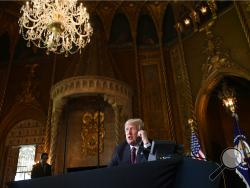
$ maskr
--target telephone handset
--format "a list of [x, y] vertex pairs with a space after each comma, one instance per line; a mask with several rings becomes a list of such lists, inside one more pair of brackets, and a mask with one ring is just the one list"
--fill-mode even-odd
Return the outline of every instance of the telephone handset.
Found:
[[141, 144], [142, 140], [142, 139], [139, 135], [136, 140], [136, 142], [139, 146]]
[[[141, 136], [138, 135], [136, 139], [136, 142], [139, 146], [141, 144], [142, 140]], [[144, 129], [140, 128], [139, 131]]]

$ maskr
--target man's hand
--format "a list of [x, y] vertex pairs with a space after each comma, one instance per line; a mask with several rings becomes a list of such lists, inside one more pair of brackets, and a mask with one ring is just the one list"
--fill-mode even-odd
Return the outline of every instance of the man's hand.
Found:
[[142, 138], [142, 141], [144, 145], [148, 144], [149, 142], [147, 135], [147, 132], [145, 130], [141, 130], [139, 131], [138, 132], [138, 136]]

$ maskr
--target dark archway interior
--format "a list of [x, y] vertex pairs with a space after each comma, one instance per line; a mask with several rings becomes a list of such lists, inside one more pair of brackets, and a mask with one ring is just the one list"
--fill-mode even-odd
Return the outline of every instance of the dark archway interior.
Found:
[[[238, 77], [230, 76], [222, 79], [214, 89], [211, 95], [207, 108], [207, 121], [206, 134], [207, 138], [205, 140], [205, 147], [207, 152], [207, 156], [209, 160], [217, 161], [221, 165], [221, 155], [225, 149], [229, 147], [233, 147], [233, 119], [230, 112], [223, 106], [221, 101], [218, 97], [218, 93], [221, 89], [223, 82], [227, 83], [228, 87], [233, 88], [236, 93], [237, 103], [237, 107], [236, 112], [239, 116], [240, 128], [242, 129], [243, 133], [249, 140], [250, 136], [250, 128], [249, 124], [250, 120], [249, 111], [250, 97], [250, 81]], [[245, 186], [234, 170], [225, 170], [226, 184], [231, 186], [240, 188]]]

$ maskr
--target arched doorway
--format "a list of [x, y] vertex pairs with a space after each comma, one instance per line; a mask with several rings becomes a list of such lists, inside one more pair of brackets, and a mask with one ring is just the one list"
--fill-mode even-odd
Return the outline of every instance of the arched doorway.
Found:
[[[250, 118], [249, 114], [250, 94], [250, 81], [244, 78], [239, 77], [230, 75], [225, 75], [217, 80], [207, 85], [210, 86], [209, 91], [205, 94], [203, 99], [203, 103], [199, 103], [204, 105], [200, 112], [197, 113], [201, 116], [197, 117], [200, 121], [200, 130], [202, 137], [208, 160], [216, 161], [220, 164], [221, 155], [225, 149], [229, 147], [233, 147], [233, 120], [230, 113], [223, 107], [222, 102], [218, 97], [218, 94], [222, 87], [222, 83], [227, 83], [228, 87], [233, 88], [236, 92], [237, 103], [237, 107], [236, 111], [239, 116], [240, 127], [243, 131], [249, 142], [250, 134], [250, 128], [249, 124]], [[227, 186], [243, 188], [245, 185], [243, 182], [235, 172], [234, 170], [224, 170], [225, 177], [225, 182]]]
[[[5, 187], [7, 182], [14, 181], [17, 170], [17, 165], [19, 153], [20, 146], [25, 145], [33, 145], [35, 146], [36, 154], [34, 158], [36, 162], [39, 157], [42, 150], [42, 145], [44, 141], [44, 137], [45, 133], [44, 124], [41, 122], [37, 120], [33, 119], [25, 119], [20, 121], [13, 125], [6, 136], [5, 145], [5, 163], [3, 182], [4, 187]], [[21, 168], [25, 171], [31, 171], [31, 165], [29, 168], [23, 167], [25, 168]]]

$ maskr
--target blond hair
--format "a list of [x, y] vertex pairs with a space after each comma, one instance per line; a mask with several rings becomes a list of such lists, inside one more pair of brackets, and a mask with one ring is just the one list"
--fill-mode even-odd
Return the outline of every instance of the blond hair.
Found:
[[138, 129], [140, 130], [144, 129], [144, 124], [142, 120], [138, 118], [134, 118], [136, 119], [129, 119], [125, 122], [124, 126], [127, 126], [125, 125], [130, 124], [137, 125]]

